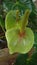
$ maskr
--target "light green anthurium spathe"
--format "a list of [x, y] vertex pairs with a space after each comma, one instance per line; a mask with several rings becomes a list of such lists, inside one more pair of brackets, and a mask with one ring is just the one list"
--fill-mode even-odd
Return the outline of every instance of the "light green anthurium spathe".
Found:
[[24, 30], [28, 23], [28, 19], [31, 11], [30, 10], [26, 10], [26, 11], [22, 17], [21, 16], [20, 25], [21, 29], [23, 29]]
[[[27, 24], [28, 24], [28, 18], [29, 18], [29, 15], [31, 11], [30, 10], [26, 10], [25, 14], [22, 16], [22, 18], [19, 20], [19, 16], [17, 14], [16, 19], [13, 18], [13, 16], [12, 16], [12, 19], [14, 19], [14, 23], [13, 20], [10, 21], [10, 20], [8, 20], [9, 17], [8, 15], [10, 12], [7, 14], [7, 16], [6, 16], [7, 19], [5, 21], [6, 23], [5, 23], [5, 26], [6, 26], [6, 33], [5, 33], [6, 39], [7, 39], [7, 44], [8, 44], [9, 52], [10, 52], [10, 54], [16, 53], [15, 52], [17, 52], [22, 54], [24, 54], [24, 53], [28, 53], [31, 49], [34, 43], [34, 34], [33, 34], [33, 31], [29, 27], [27, 27]], [[10, 23], [11, 22], [15, 24], [12, 24]], [[15, 21], [17, 22], [15, 23]], [[10, 23], [9, 25], [8, 23]], [[10, 25], [10, 27], [8, 27]], [[18, 14], [18, 12], [17, 13]], [[9, 22], [7, 23], [7, 22]], [[13, 10], [14, 11], [14, 10]], [[12, 15], [12, 14], [11, 14]], [[14, 15], [14, 14], [13, 15]], [[8, 16], [8, 17], [7, 16]], [[19, 21], [18, 20], [19, 20]]]
[[16, 25], [16, 12], [15, 14], [16, 10], [12, 10], [9, 12], [8, 13], [5, 20], [5, 26], [6, 30], [10, 29]]
[[25, 34], [26, 33], [24, 37], [20, 37], [18, 31], [18, 29], [14, 28], [12, 29], [11, 29], [6, 32], [6, 36], [8, 44], [8, 47], [11, 54], [15, 52], [22, 53], [28, 53], [26, 52], [30, 51], [31, 47], [32, 48], [34, 41], [34, 36], [32, 30], [30, 28], [26, 28], [25, 30]]
[[22, 20], [22, 27], [25, 28], [26, 27], [28, 23], [28, 19], [31, 11], [29, 10], [27, 10], [22, 17], [21, 22]]

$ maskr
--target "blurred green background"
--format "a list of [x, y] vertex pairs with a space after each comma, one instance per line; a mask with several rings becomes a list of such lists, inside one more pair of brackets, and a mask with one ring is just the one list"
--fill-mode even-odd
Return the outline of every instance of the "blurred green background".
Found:
[[34, 42], [34, 46], [32, 47], [36, 50], [34, 50], [31, 57], [28, 57], [28, 54], [23, 54], [25, 55], [19, 54], [16, 60], [15, 65], [37, 65], [37, 4], [35, 7], [35, 5], [37, 2], [34, 3], [33, 0], [0, 0], [0, 49], [7, 47], [7, 42], [5, 36], [5, 30], [6, 32], [5, 25], [5, 18], [7, 13], [11, 10], [19, 9], [21, 13], [20, 15], [23, 15], [25, 10], [28, 9], [30, 9], [32, 11], [29, 17], [29, 21], [28, 26], [29, 27], [33, 30], [34, 34], [34, 38], [35, 38]]

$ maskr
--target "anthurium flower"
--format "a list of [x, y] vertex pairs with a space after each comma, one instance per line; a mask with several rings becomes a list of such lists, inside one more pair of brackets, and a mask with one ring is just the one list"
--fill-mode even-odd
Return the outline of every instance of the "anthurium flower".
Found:
[[28, 27], [27, 28], [28, 20], [29, 16], [31, 11], [28, 9], [27, 9], [24, 14], [24, 16], [23, 14], [20, 18], [19, 15], [19, 10], [14, 11], [16, 10], [14, 10], [10, 11], [7, 15], [5, 21], [6, 33], [5, 32], [6, 37], [9, 50], [10, 54], [12, 54], [16, 52], [21, 53], [21, 54], [28, 53], [31, 49], [33, 47], [34, 41], [34, 35], [32, 30]]

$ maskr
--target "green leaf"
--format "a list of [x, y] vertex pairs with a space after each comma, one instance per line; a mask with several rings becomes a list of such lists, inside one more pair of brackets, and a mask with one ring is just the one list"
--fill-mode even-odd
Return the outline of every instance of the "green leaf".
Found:
[[25, 31], [26, 35], [23, 36], [25, 37], [20, 38], [18, 34], [18, 30], [20, 29], [15, 28], [11, 28], [13, 29], [8, 29], [10, 30], [6, 31], [6, 37], [8, 44], [8, 46], [10, 54], [17, 52], [20, 53], [24, 54], [25, 53], [29, 52], [32, 47], [34, 43], [34, 35], [31, 29], [30, 28], [26, 28]]
[[30, 61], [29, 61], [28, 65], [37, 65], [37, 52], [35, 52], [32, 56]]
[[22, 29], [24, 29], [28, 24], [28, 19], [31, 12], [31, 10], [27, 9], [21, 19]]
[[14, 12], [16, 11], [12, 10], [9, 12], [8, 13], [6, 16], [5, 23], [6, 30], [13, 28], [15, 26], [16, 20], [15, 21], [16, 18], [14, 14], [16, 13]]
[[18, 54], [18, 55], [14, 64], [17, 65], [27, 65], [27, 62], [28, 54]]
[[12, 5], [13, 7], [14, 1], [12, 0], [3, 0], [3, 7], [4, 9], [10, 11], [8, 10], [12, 10]]

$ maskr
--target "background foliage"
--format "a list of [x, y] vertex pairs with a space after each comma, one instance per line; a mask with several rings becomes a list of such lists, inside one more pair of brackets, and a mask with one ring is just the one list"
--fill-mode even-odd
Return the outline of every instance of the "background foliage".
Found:
[[[15, 65], [25, 65], [23, 64], [28, 65], [37, 65], [37, 10], [32, 0], [0, 0], [0, 48], [4, 48], [2, 46], [3, 41], [4, 42], [6, 43], [5, 34], [5, 17], [7, 13], [11, 10], [19, 9], [21, 13], [20, 15], [23, 15], [25, 10], [28, 9], [30, 9], [32, 11], [29, 18], [29, 22], [28, 26], [31, 28], [32, 28], [33, 31], [35, 36], [35, 40], [34, 45], [35, 51], [33, 53], [31, 58], [28, 57], [28, 54], [24, 55], [26, 54], [23, 55], [19, 54], [16, 60], [16, 61]], [[8, 46], [5, 44], [3, 44], [7, 46], [6, 47]]]

